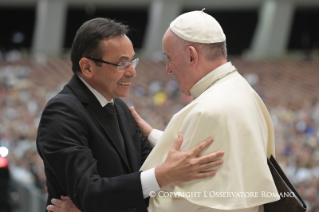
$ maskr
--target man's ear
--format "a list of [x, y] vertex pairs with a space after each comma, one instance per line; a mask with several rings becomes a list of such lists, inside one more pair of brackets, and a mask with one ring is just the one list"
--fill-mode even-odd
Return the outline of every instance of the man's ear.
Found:
[[91, 70], [90, 71], [91, 66], [91, 62], [93, 62], [88, 59], [84, 57], [79, 61], [79, 65], [81, 69], [83, 75], [87, 77], [87, 78], [91, 78], [93, 74]]
[[193, 68], [198, 64], [199, 57], [198, 52], [194, 46], [188, 46], [187, 48], [189, 55], [189, 62]]

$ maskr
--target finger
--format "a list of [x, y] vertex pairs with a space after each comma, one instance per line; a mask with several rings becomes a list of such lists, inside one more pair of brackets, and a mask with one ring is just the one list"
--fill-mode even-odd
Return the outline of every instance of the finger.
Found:
[[60, 208], [54, 205], [49, 205], [45, 208], [49, 211], [56, 212], [60, 212], [61, 211]]
[[202, 172], [201, 172], [197, 174], [195, 179], [199, 179], [204, 178], [211, 177], [216, 175], [216, 171], [214, 170], [210, 170], [212, 171]]
[[201, 165], [204, 164], [205, 164], [216, 161], [225, 154], [224, 151], [220, 150], [215, 152], [214, 152], [207, 155], [203, 156], [199, 158], [198, 157], [196, 162]]
[[55, 198], [51, 199], [51, 203], [56, 206], [60, 208], [62, 207], [63, 201], [58, 199], [53, 199]]
[[69, 196], [65, 196], [61, 195], [61, 199], [64, 200], [71, 200]]
[[210, 169], [215, 168], [223, 164], [224, 161], [221, 159], [217, 160], [216, 160], [212, 162], [203, 164], [199, 166], [199, 170], [197, 171], [201, 172], [205, 172], [209, 170]]
[[202, 142], [197, 146], [190, 150], [192, 153], [192, 154], [197, 156], [205, 149], [214, 141], [214, 138], [208, 137], [210, 138], [208, 138], [204, 141]]
[[183, 142], [183, 135], [182, 134], [178, 134], [178, 137], [174, 144], [172, 149], [179, 151], [181, 146]]

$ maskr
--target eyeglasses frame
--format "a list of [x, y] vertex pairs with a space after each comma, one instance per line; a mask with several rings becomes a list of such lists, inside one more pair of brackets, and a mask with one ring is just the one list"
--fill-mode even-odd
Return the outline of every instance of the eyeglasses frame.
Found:
[[[98, 62], [99, 62], [115, 66], [117, 67], [117, 70], [124, 71], [124, 70], [118, 68], [121, 66], [120, 63], [125, 63], [123, 62], [118, 63], [120, 64], [116, 64], [109, 62], [105, 61], [101, 59], [94, 58], [88, 57], [84, 57], [86, 58], [93, 61]], [[131, 63], [127, 66], [132, 65], [132, 61], [137, 60], [135, 67], [133, 65], [134, 69], [137, 65], [139, 61], [139, 58], [135, 58], [130, 62], [128, 63]], [[127, 67], [126, 65], [125, 67]]]

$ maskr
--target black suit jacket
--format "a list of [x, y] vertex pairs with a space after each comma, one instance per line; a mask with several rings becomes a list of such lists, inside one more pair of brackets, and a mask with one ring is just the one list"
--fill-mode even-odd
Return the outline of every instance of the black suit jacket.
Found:
[[47, 204], [50, 204], [51, 198], [58, 198], [62, 195], [68, 195], [82, 212], [127, 211], [148, 211], [144, 200], [141, 186], [139, 169], [150, 152], [151, 148], [143, 137], [126, 104], [121, 99], [114, 99], [115, 106], [118, 116], [120, 127], [126, 147], [126, 155], [121, 149], [108, 118], [107, 114], [93, 94], [75, 74], [68, 84], [53, 98], [47, 104], [43, 112], [38, 130], [37, 143], [38, 151], [44, 162], [46, 177], [47, 177], [48, 199]]

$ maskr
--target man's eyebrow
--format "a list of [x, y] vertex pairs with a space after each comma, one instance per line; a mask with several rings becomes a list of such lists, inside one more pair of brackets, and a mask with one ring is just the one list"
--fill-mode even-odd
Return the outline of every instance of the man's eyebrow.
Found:
[[[130, 58], [126, 56], [122, 56], [118, 59], [121, 60], [130, 60]], [[132, 59], [136, 58], [136, 54], [134, 54]]]

